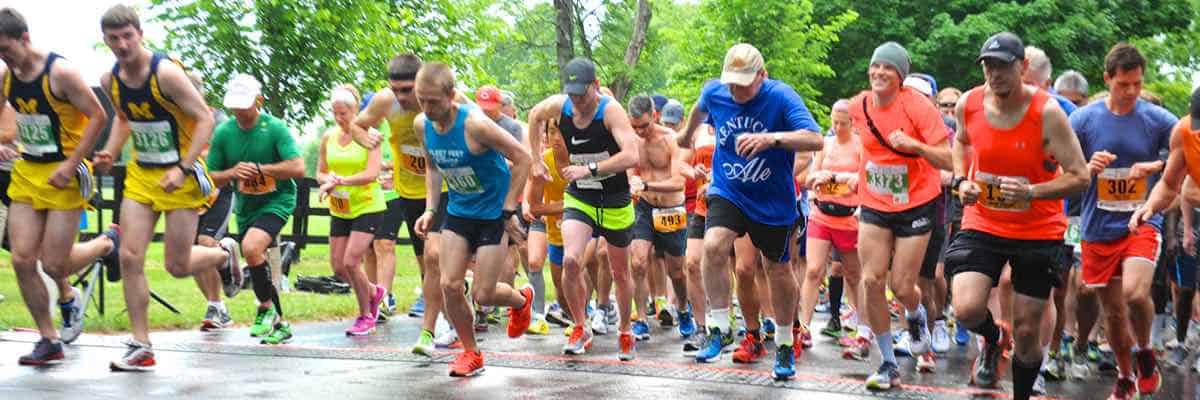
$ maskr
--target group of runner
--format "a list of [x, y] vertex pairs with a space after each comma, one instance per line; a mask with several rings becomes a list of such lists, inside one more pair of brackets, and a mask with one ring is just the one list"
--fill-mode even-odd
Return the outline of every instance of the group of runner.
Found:
[[[754, 363], [769, 355], [767, 342], [775, 342], [773, 376], [790, 380], [804, 349], [813, 347], [813, 310], [825, 307], [832, 317], [820, 333], [837, 338], [846, 359], [870, 360], [873, 347], [882, 360], [864, 384], [877, 391], [901, 384], [897, 354], [914, 357], [918, 372], [937, 373], [936, 355], [977, 335], [978, 355], [968, 380], [978, 386], [995, 388], [1009, 359], [1015, 398], [1045, 394], [1044, 379], [1086, 378], [1099, 336], [1107, 340], [1118, 377], [1112, 399], [1152, 394], [1161, 386], [1160, 350], [1171, 367], [1185, 368], [1196, 275], [1194, 207], [1200, 195], [1186, 177], [1200, 178], [1196, 138], [1200, 128], [1200, 90], [1182, 121], [1143, 97], [1144, 57], [1125, 42], [1110, 49], [1103, 67], [1107, 93], [1090, 100], [1084, 76], [1069, 70], [1052, 85], [1047, 54], [1005, 31], [988, 38], [975, 61], [986, 81], [971, 90], [938, 89], [934, 77], [916, 72], [901, 44], [885, 42], [872, 52], [865, 91], [833, 104], [825, 134], [793, 87], [770, 77], [761, 52], [744, 42], [728, 49], [719, 78], [706, 82], [690, 111], [663, 96], [632, 95], [625, 108], [601, 85], [595, 64], [580, 57], [564, 65], [564, 93], [544, 99], [528, 111], [528, 125], [516, 119], [515, 95], [487, 85], [468, 98], [449, 66], [400, 53], [386, 67], [388, 86], [363, 98], [352, 85], [336, 85], [328, 96], [334, 126], [321, 136], [316, 180], [330, 211], [331, 270], [353, 289], [359, 312], [346, 335], [369, 335], [394, 312], [395, 246], [400, 227], [406, 224], [422, 279], [421, 296], [409, 315], [423, 319], [413, 353], [432, 355], [436, 347], [462, 348], [449, 374], [472, 377], [485, 367], [475, 332], [486, 328], [491, 309], [509, 309], [507, 335], [549, 334], [551, 323], [567, 328], [563, 354], [582, 355], [616, 324], [619, 360], [634, 360], [638, 341], [650, 340], [651, 320], [678, 330], [685, 354], [708, 364], [731, 352], [734, 363]], [[262, 83], [242, 73], [227, 82], [223, 104], [235, 117], [218, 124], [202, 96], [203, 84], [176, 60], [145, 48], [137, 13], [119, 4], [103, 14], [100, 29], [117, 62], [100, 80], [105, 96], [96, 96], [68, 60], [32, 46], [24, 18], [12, 8], [0, 9], [0, 57], [5, 63], [2, 98], [17, 127], [0, 150], [0, 160], [12, 161], [8, 233], [22, 296], [43, 337], [20, 363], [38, 366], [63, 359], [63, 346], [81, 330], [78, 293], [65, 280], [97, 259], [120, 270], [133, 333], [124, 356], [110, 364], [113, 370], [149, 370], [156, 364], [148, 332], [145, 254], [160, 215], [166, 215], [164, 266], [174, 277], [194, 277], [208, 301], [204, 329], [220, 329], [233, 322], [217, 290], [233, 298], [248, 278], [259, 306], [250, 333], [269, 345], [293, 339], [279, 297], [278, 235], [296, 205], [296, 179], [304, 176], [304, 163], [285, 122], [263, 112]], [[92, 169], [107, 171], [132, 135], [119, 223], [94, 240], [74, 245], [80, 216], [95, 190]], [[64, 329], [55, 329], [40, 269], [58, 283]], [[118, 112], [106, 144], [97, 139], [108, 120], [99, 102], [109, 100]], [[1168, 304], [1175, 309], [1175, 346], [1160, 336]], [[547, 307], [543, 265], [548, 261], [557, 298]], [[240, 240], [225, 236], [224, 226], [236, 214]], [[1178, 290], [1165, 290], [1156, 278], [1168, 275]], [[514, 287], [519, 265], [530, 285]], [[450, 326], [435, 336], [441, 318]], [[1092, 331], [1101, 316], [1103, 334]]]

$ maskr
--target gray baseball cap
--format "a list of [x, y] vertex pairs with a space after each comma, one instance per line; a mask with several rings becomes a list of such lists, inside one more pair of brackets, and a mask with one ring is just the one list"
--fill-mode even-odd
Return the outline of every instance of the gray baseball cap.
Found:
[[661, 114], [661, 122], [665, 124], [677, 124], [683, 121], [684, 111], [682, 104], [671, 98], [663, 107]]
[[586, 95], [587, 87], [596, 81], [595, 65], [589, 60], [584, 58], [575, 58], [566, 64], [563, 69], [566, 76], [566, 82], [563, 89], [566, 94], [573, 95]]

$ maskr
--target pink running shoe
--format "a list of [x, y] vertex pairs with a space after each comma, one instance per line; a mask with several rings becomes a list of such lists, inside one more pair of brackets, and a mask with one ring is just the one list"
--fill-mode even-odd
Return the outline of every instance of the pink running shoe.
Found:
[[359, 316], [355, 321], [354, 325], [346, 330], [346, 336], [367, 336], [372, 334], [376, 328], [376, 321], [375, 317], [369, 316]]

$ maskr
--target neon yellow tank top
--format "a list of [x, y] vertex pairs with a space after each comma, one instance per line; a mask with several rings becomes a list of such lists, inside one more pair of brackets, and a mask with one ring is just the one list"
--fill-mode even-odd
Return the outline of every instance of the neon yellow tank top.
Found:
[[[349, 186], [337, 186], [328, 198], [330, 214], [336, 217], [346, 219], [352, 219], [364, 214], [385, 211], [386, 205], [379, 182], [373, 181], [367, 185]], [[335, 129], [325, 142], [326, 163], [330, 171], [339, 176], [346, 177], [358, 174], [365, 169], [369, 159], [369, 151], [357, 143], [352, 141], [344, 146], [339, 143], [340, 129]]]

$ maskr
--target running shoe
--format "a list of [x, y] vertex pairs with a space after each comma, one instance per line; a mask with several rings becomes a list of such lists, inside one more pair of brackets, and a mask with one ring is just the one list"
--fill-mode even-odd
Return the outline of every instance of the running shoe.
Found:
[[847, 359], [863, 361], [869, 361], [871, 344], [870, 340], [864, 337], [858, 337], [854, 339], [854, 345], [847, 347], [843, 350], [843, 358]]
[[946, 353], [950, 347], [950, 341], [949, 332], [945, 320], [937, 320], [934, 324], [931, 337], [931, 347], [934, 352], [941, 354]]
[[531, 285], [527, 284], [519, 290], [524, 302], [519, 309], [509, 307], [507, 333], [510, 338], [518, 338], [523, 335], [530, 325], [532, 321], [532, 303], [534, 292]]
[[120, 266], [119, 252], [120, 242], [119, 226], [115, 224], [110, 224], [109, 229], [101, 234], [108, 237], [113, 244], [112, 248], [105, 254], [100, 257], [101, 263], [111, 271], [117, 271], [119, 276]]
[[898, 356], [908, 357], [912, 356], [912, 343], [909, 331], [905, 330], [893, 335], [893, 342], [894, 354]]
[[435, 347], [441, 349], [450, 349], [461, 348], [461, 341], [456, 331], [452, 327], [444, 332], [435, 339], [434, 342]]
[[1094, 341], [1088, 341], [1087, 356], [1090, 362], [1099, 362], [1103, 354], [1103, 353], [1100, 349], [1098, 342]]
[[956, 324], [955, 331], [955, 335], [954, 342], [959, 346], [966, 346], [970, 339], [970, 334], [969, 330], [961, 326], [961, 324]]
[[486, 307], [487, 312], [486, 315], [486, 322], [489, 324], [499, 324], [502, 319], [502, 311], [501, 307], [491, 306], [493, 307]]
[[884, 361], [879, 367], [876, 372], [869, 376], [866, 381], [866, 387], [870, 390], [880, 391], [889, 390], [895, 386], [899, 386], [900, 375], [898, 366], [893, 363]]
[[681, 337], [686, 339], [696, 333], [697, 329], [695, 321], [690, 310], [679, 313], [679, 320], [678, 331]]
[[1161, 387], [1162, 381], [1154, 351], [1153, 349], [1144, 349], [1139, 351], [1135, 355], [1135, 361], [1137, 372], [1137, 389], [1140, 396], [1150, 397]]
[[29, 366], [41, 366], [61, 363], [65, 356], [62, 342], [54, 342], [46, 338], [41, 338], [35, 345], [31, 353], [19, 357], [19, 364]]
[[1036, 378], [1031, 389], [1033, 396], [1044, 396], [1046, 393], [1046, 380], [1044, 376], [1039, 374]]
[[655, 301], [657, 303], [662, 302], [658, 306], [658, 311], [657, 316], [661, 327], [674, 327], [676, 322], [675, 312], [673, 310], [674, 307], [666, 303], [666, 299], [660, 299]]
[[[737, 349], [733, 353], [733, 362], [736, 363], [750, 364], [755, 363], [761, 358], [767, 356], [767, 351], [761, 340], [755, 335], [751, 333], [746, 335]], [[788, 346], [780, 346], [781, 349]]]
[[[394, 315], [397, 308], [397, 305], [395, 299], [394, 294], [389, 291], [386, 298], [384, 305], [383, 312], [386, 312], [389, 317]], [[423, 295], [419, 297], [423, 301]]]
[[761, 329], [763, 333], [763, 342], [770, 341], [774, 341], [777, 329], [776, 321], [772, 318], [763, 318], [761, 324]]
[[1068, 368], [1068, 374], [1071, 379], [1076, 380], [1085, 380], [1091, 377], [1090, 365], [1085, 352], [1076, 352], [1071, 359]]
[[[410, 308], [408, 312], [408, 316], [414, 318], [423, 318], [425, 310], [425, 300], [423, 294], [418, 297], [414, 303]], [[394, 305], [394, 298], [389, 293], [389, 303]]]
[[434, 346], [434, 338], [432, 332], [426, 330], [422, 330], [417, 341], [414, 345], [411, 350], [413, 354], [421, 355], [432, 358]]
[[1168, 350], [1165, 362], [1170, 368], [1182, 371], [1187, 368], [1187, 360], [1189, 353], [1188, 349], [1182, 346], [1178, 346]]
[[205, 317], [202, 323], [200, 330], [206, 332], [223, 329], [232, 324], [233, 321], [227, 309], [223, 309], [211, 304], [207, 306]]
[[271, 307], [267, 307], [258, 309], [253, 325], [250, 328], [250, 335], [253, 337], [260, 337], [265, 336], [271, 333], [273, 325], [275, 324], [277, 317], [275, 310]]
[[382, 308], [383, 302], [385, 301], [387, 292], [382, 286], [375, 285], [371, 285], [372, 289], [372, 296], [370, 297], [369, 308], [369, 315], [372, 322], [372, 326], [374, 325], [374, 321], [378, 319]]
[[854, 346], [857, 340], [857, 335], [845, 334], [844, 336], [840, 337], [837, 341], [838, 347], [845, 348], [849, 347]]
[[549, 309], [546, 315], [546, 321], [564, 328], [568, 326], [572, 325], [572, 321], [566, 317], [566, 314], [560, 305], [556, 303], [549, 305]]
[[1135, 384], [1132, 379], [1126, 377], [1122, 377], [1117, 380], [1112, 395], [1107, 399], [1112, 400], [1131, 400], [1135, 398], [1136, 393]]
[[354, 324], [345, 331], [346, 336], [368, 336], [375, 332], [376, 326], [376, 318], [371, 316], [360, 316], [355, 320]]
[[698, 352], [707, 342], [707, 334], [703, 331], [698, 331], [685, 340], [685, 342], [682, 347], [683, 355], [687, 357], [695, 357]]
[[842, 336], [842, 327], [840, 319], [830, 319], [825, 326], [820, 332], [823, 335], [835, 339], [840, 339]]
[[484, 366], [483, 357], [481, 352], [468, 352], [464, 351], [458, 355], [450, 365], [449, 375], [452, 377], [468, 377], [475, 376], [484, 371]]
[[543, 316], [535, 314], [532, 319], [531, 323], [526, 331], [527, 334], [540, 335], [548, 335], [550, 332], [550, 327]]
[[1043, 376], [1047, 379], [1053, 381], [1060, 381], [1064, 379], [1066, 370], [1065, 362], [1066, 358], [1060, 353], [1049, 353], [1046, 360], [1043, 364], [1040, 373]]
[[844, 331], [849, 332], [856, 331], [859, 323], [857, 313], [855, 309], [851, 308], [848, 312], [842, 314], [840, 323]]
[[239, 265], [240, 254], [238, 241], [226, 236], [219, 241], [219, 245], [227, 254], [227, 259], [221, 270], [219, 271], [222, 278], [223, 290], [227, 298], [234, 298], [242, 289], [245, 283], [245, 277], [243, 269]]
[[646, 341], [650, 340], [650, 330], [649, 326], [645, 321], [641, 320], [637, 320], [632, 322], [632, 334], [636, 339], [638, 341]]
[[936, 367], [936, 362], [935, 357], [933, 352], [926, 352], [917, 357], [916, 364], [916, 368], [917, 372], [922, 373], [933, 373]]
[[796, 340], [794, 343], [798, 343], [801, 345], [797, 347], [799, 348], [808, 349], [813, 347], [813, 341], [811, 333], [807, 327], [802, 327], [793, 329], [793, 334]]
[[615, 307], [611, 303], [606, 305], [602, 305], [600, 308], [603, 312], [605, 322], [609, 325], [616, 325], [619, 321], [619, 316], [617, 312]]
[[154, 354], [150, 346], [136, 341], [132, 339], [127, 339], [125, 343], [127, 347], [127, 351], [122, 358], [115, 360], [110, 363], [110, 370], [114, 371], [133, 372], [138, 372], [151, 371], [156, 364]]
[[569, 355], [584, 355], [592, 346], [593, 336], [589, 329], [582, 327], [577, 327], [573, 329], [568, 341], [563, 348], [563, 353]]
[[773, 369], [773, 376], [775, 380], [788, 380], [793, 378], [795, 374], [794, 361], [795, 363], [794, 352], [790, 347], [792, 346], [782, 345], [777, 348], [776, 363]]
[[481, 307], [475, 309], [474, 316], [474, 328], [475, 332], [480, 333], [486, 333], [489, 329], [487, 312]]
[[[910, 349], [912, 354], [920, 355], [930, 351], [931, 332], [929, 328], [927, 319], [919, 317], [917, 318], [907, 318], [908, 328], [907, 330], [911, 345]], [[923, 311], [923, 306], [920, 307]]]
[[978, 342], [980, 351], [974, 363], [971, 383], [977, 386], [988, 388], [996, 387], [999, 379], [999, 362], [1003, 352], [1011, 342], [1011, 337], [1006, 326], [999, 323], [1001, 330], [1001, 336], [998, 343], [994, 345], [988, 345], [982, 336], [978, 338]]
[[723, 350], [726, 335], [722, 334], [718, 328], [714, 327], [708, 327], [707, 342], [696, 354], [696, 361], [702, 363], [710, 363], [719, 361]]
[[275, 324], [272, 331], [269, 335], [262, 339], [262, 344], [275, 345], [284, 344], [290, 342], [293, 338], [293, 333], [289, 323], [284, 321], [282, 321]]
[[605, 313], [603, 307], [602, 307], [592, 314], [591, 323], [592, 332], [596, 335], [601, 336], [608, 334], [608, 325], [606, 321]]
[[618, 357], [620, 361], [632, 361], [636, 356], [636, 342], [637, 340], [631, 332], [620, 332], [619, 337], [619, 352]]
[[1115, 371], [1117, 368], [1115, 357], [1112, 351], [1105, 351], [1101, 350], [1099, 359], [1096, 363], [1099, 371]]
[[64, 304], [60, 303], [59, 306], [62, 319], [62, 327], [60, 331], [60, 338], [63, 343], [69, 344], [75, 341], [82, 333], [84, 326], [84, 314], [81, 308], [82, 298], [81, 292], [75, 287], [71, 287], [71, 291], [74, 295], [70, 301]]

